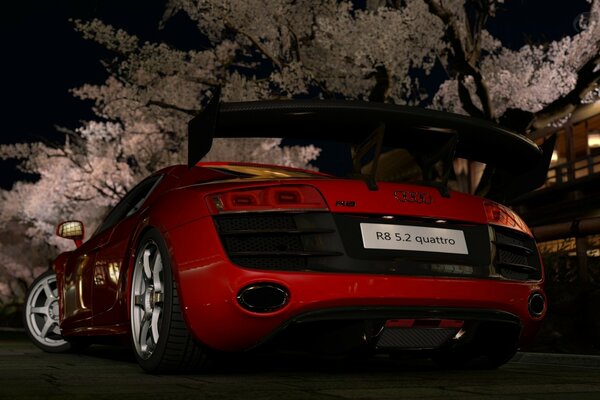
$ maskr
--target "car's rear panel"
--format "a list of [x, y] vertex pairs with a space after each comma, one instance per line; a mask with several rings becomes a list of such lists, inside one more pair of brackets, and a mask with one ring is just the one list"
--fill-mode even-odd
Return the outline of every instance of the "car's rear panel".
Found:
[[[216, 349], [234, 351], [246, 349], [290, 335], [298, 342], [298, 336], [308, 338], [327, 336], [325, 332], [340, 332], [341, 337], [367, 337], [381, 349], [399, 348], [411, 342], [418, 348], [442, 340], [436, 347], [457, 336], [463, 325], [468, 331], [490, 332], [510, 337], [508, 341], [532, 337], [544, 312], [533, 315], [529, 309], [531, 296], [542, 291], [542, 268], [534, 240], [521, 223], [490, 223], [490, 203], [481, 198], [455, 192], [446, 197], [438, 188], [419, 185], [380, 183], [374, 192], [363, 181], [319, 178], [314, 180], [293, 180], [215, 185], [213, 190], [203, 186], [205, 203], [210, 215], [170, 230], [166, 240], [180, 245], [173, 247], [187, 323], [199, 340]], [[315, 189], [323, 197], [321, 204], [313, 198]]]
[[[437, 189], [412, 185], [380, 184], [378, 191], [370, 191], [362, 181], [320, 181], [312, 183], [324, 196], [331, 211], [228, 213], [214, 216], [215, 224], [225, 250], [232, 262], [243, 267], [267, 270], [341, 272], [423, 276], [455, 276], [484, 278], [501, 277], [517, 280], [540, 280], [541, 266], [534, 240], [522, 231], [488, 224], [482, 198], [456, 193], [447, 198], [442, 196]], [[455, 232], [464, 236], [467, 250], [452, 249], [453, 236]], [[407, 250], [385, 249], [399, 244], [404, 241]], [[382, 234], [377, 237], [378, 227]]]

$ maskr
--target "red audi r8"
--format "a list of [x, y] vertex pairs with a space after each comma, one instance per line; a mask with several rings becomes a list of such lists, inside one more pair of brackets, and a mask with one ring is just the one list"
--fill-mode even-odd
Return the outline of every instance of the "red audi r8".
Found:
[[[498, 203], [539, 186], [544, 180], [553, 143], [540, 147], [521, 136], [481, 120], [429, 110], [360, 102], [307, 101], [222, 103], [215, 100], [189, 124], [189, 165], [176, 165], [160, 170], [138, 184], [111, 210], [94, 234], [83, 243], [83, 223], [74, 220], [59, 224], [57, 235], [75, 240], [77, 249], [57, 256], [52, 270], [39, 277], [30, 288], [24, 312], [25, 327], [34, 343], [45, 351], [64, 352], [106, 337], [129, 338], [140, 366], [150, 372], [178, 371], [204, 367], [211, 357], [265, 347], [308, 350], [330, 353], [420, 353], [446, 365], [497, 367], [511, 358], [520, 345], [533, 337], [546, 312], [542, 262], [530, 229], [511, 209]], [[197, 162], [209, 151], [214, 137], [283, 137], [293, 140], [313, 139], [340, 143], [348, 149], [349, 171], [343, 178], [309, 170], [232, 162]], [[458, 157], [487, 164], [476, 195], [453, 190], [453, 160]]]

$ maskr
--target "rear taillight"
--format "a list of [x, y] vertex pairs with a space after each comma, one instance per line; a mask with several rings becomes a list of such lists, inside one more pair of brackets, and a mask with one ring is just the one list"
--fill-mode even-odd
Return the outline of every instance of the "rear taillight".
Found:
[[490, 201], [484, 201], [484, 207], [487, 215], [488, 223], [502, 226], [518, 230], [530, 236], [533, 236], [530, 230], [526, 224], [514, 211], [507, 207]]
[[207, 196], [207, 204], [212, 214], [236, 213], [245, 212], [283, 211], [304, 210], [318, 210], [323, 211], [328, 209], [324, 199], [316, 188], [309, 186], [300, 185], [298, 186], [269, 187], [265, 188], [234, 190], [222, 193], [215, 194]]

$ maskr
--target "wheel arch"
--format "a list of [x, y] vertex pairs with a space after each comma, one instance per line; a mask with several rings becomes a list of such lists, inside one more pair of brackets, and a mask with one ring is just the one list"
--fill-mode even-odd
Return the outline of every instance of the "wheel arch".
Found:
[[[175, 251], [177, 244], [172, 241], [169, 232], [173, 229], [187, 224], [199, 219], [206, 217], [209, 213], [204, 201], [204, 195], [200, 190], [184, 188], [180, 190], [173, 190], [163, 194], [157, 198], [147, 207], [141, 211], [138, 224], [132, 233], [128, 250], [127, 263], [121, 290], [127, 314], [128, 327], [131, 321], [131, 291], [135, 259], [143, 237], [149, 231], [156, 230], [164, 241], [169, 257], [173, 280], [177, 287], [181, 287], [181, 278]], [[180, 292], [179, 296], [183, 317], [187, 325], [188, 315], [185, 305], [187, 295]]]

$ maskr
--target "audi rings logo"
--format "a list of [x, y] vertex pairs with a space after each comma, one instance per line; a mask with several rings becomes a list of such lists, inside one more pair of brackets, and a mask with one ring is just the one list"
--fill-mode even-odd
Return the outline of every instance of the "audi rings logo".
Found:
[[398, 201], [403, 203], [407, 202], [410, 203], [427, 204], [431, 204], [433, 199], [431, 195], [427, 193], [423, 192], [401, 191], [395, 191], [394, 196]]

